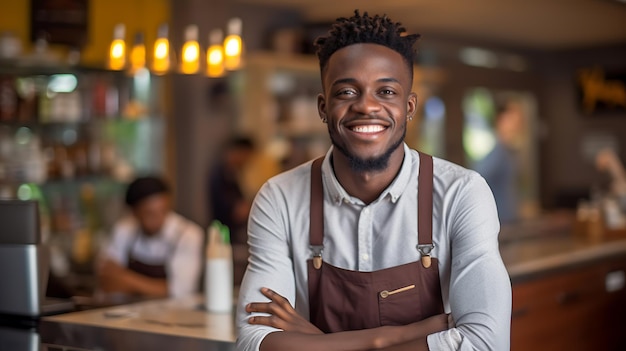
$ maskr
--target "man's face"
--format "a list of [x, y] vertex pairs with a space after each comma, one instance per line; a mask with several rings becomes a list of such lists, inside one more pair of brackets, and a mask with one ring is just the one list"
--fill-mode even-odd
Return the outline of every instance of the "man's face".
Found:
[[525, 117], [523, 108], [521, 104], [516, 102], [511, 102], [507, 105], [507, 109], [498, 118], [497, 127], [497, 131], [500, 138], [504, 143], [510, 146], [515, 147], [517, 143], [519, 143], [524, 132], [525, 124]]
[[406, 133], [407, 118], [415, 113], [417, 96], [411, 90], [411, 73], [401, 55], [395, 51], [381, 45], [367, 43], [350, 45], [335, 52], [330, 58], [322, 75], [323, 93], [318, 96], [318, 110], [321, 118], [327, 120], [330, 137], [334, 146], [349, 159], [353, 169], [359, 171], [379, 171], [387, 168], [387, 162], [392, 153], [402, 151], [400, 147]]
[[160, 231], [170, 210], [170, 200], [168, 194], [154, 194], [140, 201], [133, 209], [133, 213], [139, 222], [144, 234], [150, 236], [155, 234]]

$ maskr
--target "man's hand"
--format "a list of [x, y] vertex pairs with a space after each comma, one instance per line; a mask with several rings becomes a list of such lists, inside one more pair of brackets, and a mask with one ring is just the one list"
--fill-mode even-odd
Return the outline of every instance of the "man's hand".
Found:
[[132, 293], [127, 282], [128, 270], [110, 259], [105, 259], [97, 266], [99, 285], [100, 289], [105, 292], [111, 292]]
[[297, 332], [305, 334], [322, 334], [324, 333], [297, 313], [286, 298], [267, 288], [262, 288], [261, 293], [272, 301], [264, 303], [259, 302], [255, 303], [251, 303], [246, 306], [246, 312], [251, 313], [256, 312], [267, 313], [271, 316], [258, 316], [250, 317], [248, 321], [252, 324], [264, 325], [292, 332]]
[[154, 278], [148, 277], [128, 269], [109, 259], [106, 259], [99, 263], [98, 274], [99, 288], [104, 292], [117, 292], [131, 295], [136, 294], [148, 297], [164, 297], [168, 295], [167, 279]]
[[325, 334], [296, 312], [287, 299], [268, 288], [262, 288], [261, 292], [271, 301], [263, 303], [259, 302], [251, 303], [246, 306], [246, 311], [250, 313], [256, 312], [269, 314], [269, 316], [258, 316], [250, 317], [248, 321], [251, 324], [264, 325], [280, 329], [286, 332], [267, 334], [261, 345], [261, 350], [293, 350], [296, 344], [298, 349], [303, 351], [324, 349], [325, 350], [375, 350], [373, 349], [400, 351], [408, 350], [415, 351], [428, 350], [426, 339], [427, 335], [444, 330], [449, 329], [449, 316], [445, 314], [430, 317], [422, 321], [402, 326], [386, 326], [370, 329]]

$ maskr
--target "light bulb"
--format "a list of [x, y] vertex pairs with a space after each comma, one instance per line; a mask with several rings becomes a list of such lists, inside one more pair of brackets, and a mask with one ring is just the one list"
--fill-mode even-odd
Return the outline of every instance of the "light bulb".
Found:
[[158, 28], [157, 38], [154, 45], [153, 61], [152, 65], [152, 69], [154, 73], [160, 75], [166, 73], [170, 68], [170, 59], [169, 55], [170, 49], [168, 37], [168, 24], [163, 24]]
[[145, 67], [146, 57], [146, 50], [143, 35], [142, 33], [137, 33], [135, 36], [135, 41], [130, 54], [131, 72], [134, 73]]
[[111, 43], [109, 54], [109, 68], [113, 70], [121, 70], [125, 67], [126, 61], [126, 47], [124, 39], [125, 35], [125, 24], [117, 24], [114, 28], [114, 32], [113, 39]]
[[207, 50], [207, 75], [210, 77], [219, 77], [223, 75], [225, 71], [224, 66], [224, 56], [222, 44], [223, 34], [222, 30], [218, 29], [210, 31], [209, 38], [209, 47]]
[[181, 71], [186, 74], [193, 74], [198, 72], [199, 68], [200, 48], [197, 40], [198, 34], [198, 27], [195, 25], [189, 25], [185, 31], [185, 43], [182, 50], [182, 58]]
[[224, 41], [224, 65], [227, 70], [235, 70], [239, 68], [241, 64], [242, 43], [241, 34], [242, 22], [240, 18], [233, 18], [229, 20], [227, 28], [228, 35]]

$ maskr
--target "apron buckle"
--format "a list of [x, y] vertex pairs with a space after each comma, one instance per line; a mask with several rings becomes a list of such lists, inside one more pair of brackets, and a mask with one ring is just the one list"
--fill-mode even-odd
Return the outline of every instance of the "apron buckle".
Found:
[[431, 259], [431, 253], [434, 247], [434, 244], [418, 244], [416, 247], [419, 252], [421, 256], [421, 262], [425, 269], [430, 267], [432, 262]]
[[313, 252], [313, 265], [316, 270], [320, 269], [322, 265], [322, 254], [324, 246], [322, 245], [311, 245], [311, 249]]

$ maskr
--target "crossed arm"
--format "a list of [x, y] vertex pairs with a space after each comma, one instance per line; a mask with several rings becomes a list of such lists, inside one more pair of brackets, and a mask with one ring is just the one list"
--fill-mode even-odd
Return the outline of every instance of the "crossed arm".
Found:
[[166, 297], [168, 294], [168, 289], [167, 280], [148, 277], [137, 273], [122, 266], [110, 259], [107, 259], [98, 266], [98, 277], [100, 289], [106, 292], [119, 292], [129, 294], [136, 294], [149, 297]]
[[250, 324], [264, 325], [283, 330], [283, 332], [275, 332], [266, 336], [261, 345], [261, 351], [272, 350], [278, 351], [298, 349], [300, 351], [316, 351], [322, 349], [331, 351], [336, 350], [383, 350], [392, 351], [415, 350], [427, 350], [426, 335], [448, 329], [448, 316], [444, 314], [434, 316], [422, 321], [403, 326], [385, 326], [371, 329], [325, 334], [308, 321], [300, 316], [293, 308], [286, 298], [267, 288], [262, 288], [261, 293], [268, 298], [270, 302], [249, 303], [246, 307], [246, 312], [251, 313], [259, 312], [269, 314], [265, 316], [254, 316], [247, 319]]

